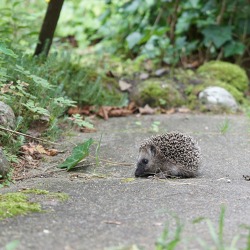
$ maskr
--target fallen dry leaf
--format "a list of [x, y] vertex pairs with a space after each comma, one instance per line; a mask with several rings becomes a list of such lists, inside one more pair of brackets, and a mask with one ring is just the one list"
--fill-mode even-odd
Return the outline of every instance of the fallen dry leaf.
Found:
[[155, 109], [151, 108], [147, 103], [144, 107], [139, 107], [139, 110], [140, 114], [154, 114], [155, 113]]
[[23, 145], [21, 148], [23, 153], [27, 156], [27, 155], [32, 156], [36, 156], [36, 157], [40, 154], [45, 154], [49, 156], [54, 156], [58, 154], [58, 150], [54, 149], [46, 149], [41, 145], [39, 144], [30, 143]]
[[119, 86], [121, 91], [125, 91], [131, 88], [132, 84], [131, 86], [131, 83], [130, 83], [125, 80], [119, 80]]
[[68, 110], [68, 114], [71, 115], [76, 114], [80, 114], [89, 115], [91, 112], [91, 106], [86, 106], [82, 107], [72, 107]]
[[185, 107], [181, 107], [177, 109], [177, 112], [182, 113], [187, 113], [191, 112], [191, 110]]

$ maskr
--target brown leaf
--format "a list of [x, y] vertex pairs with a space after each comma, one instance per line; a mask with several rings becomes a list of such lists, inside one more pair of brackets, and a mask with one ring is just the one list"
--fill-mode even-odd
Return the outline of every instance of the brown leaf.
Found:
[[180, 113], [189, 113], [190, 111], [191, 110], [185, 107], [181, 107], [176, 110]]
[[106, 76], [110, 77], [115, 78], [115, 77], [112, 71], [110, 69], [106, 74]]
[[91, 106], [86, 106], [82, 107], [72, 107], [68, 110], [68, 114], [71, 115], [76, 114], [80, 114], [89, 115], [90, 113]]
[[119, 80], [119, 86], [121, 90], [121, 91], [125, 91], [131, 88], [132, 84], [131, 86], [131, 83], [130, 83], [125, 80]]
[[125, 116], [133, 113], [131, 112], [133, 111], [123, 108], [125, 109], [116, 109], [110, 110], [109, 115], [111, 117], [116, 117]]
[[88, 133], [93, 133], [97, 131], [95, 128], [92, 129], [84, 127], [81, 127], [80, 130], [81, 132]]
[[175, 108], [170, 108], [172, 109], [166, 110], [166, 114], [174, 114], [176, 112]]
[[46, 154], [50, 156], [54, 156], [58, 154], [58, 150], [54, 149], [48, 149], [46, 152]]
[[1, 92], [2, 94], [10, 92], [12, 92], [12, 89], [11, 91], [10, 86], [14, 85], [13, 84], [13, 81], [12, 81], [8, 84], [4, 84], [2, 88], [1, 87]]
[[147, 103], [144, 107], [139, 107], [139, 110], [140, 114], [154, 114], [155, 113], [155, 109], [151, 108]]
[[98, 115], [102, 117], [106, 120], [108, 120], [109, 116], [108, 117], [109, 110], [112, 108], [108, 106], [103, 106], [99, 109], [98, 114]]
[[35, 156], [35, 158], [36, 158], [40, 157], [37, 155], [45, 154], [49, 156], [54, 156], [58, 154], [58, 150], [54, 149], [46, 149], [41, 145], [39, 144], [29, 143], [27, 144], [26, 144], [21, 147], [23, 152], [26, 156]]

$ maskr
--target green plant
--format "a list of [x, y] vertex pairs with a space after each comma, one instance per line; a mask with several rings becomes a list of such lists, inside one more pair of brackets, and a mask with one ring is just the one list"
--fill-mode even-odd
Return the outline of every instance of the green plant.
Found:
[[219, 126], [219, 129], [220, 133], [224, 135], [225, 134], [229, 131], [230, 127], [230, 122], [228, 118], [226, 118], [223, 123], [222, 122]]
[[155, 250], [171, 250], [176, 249], [176, 246], [180, 243], [181, 239], [181, 234], [183, 230], [183, 225], [178, 217], [174, 216], [175, 222], [176, 222], [176, 226], [175, 231], [172, 231], [169, 226], [170, 225], [166, 225], [161, 235], [157, 240], [155, 244]]
[[95, 128], [94, 127], [93, 124], [92, 124], [88, 121], [85, 119], [84, 121], [82, 116], [78, 114], [75, 114], [71, 116], [74, 117], [69, 119], [72, 120], [74, 124], [75, 124], [80, 127], [85, 127], [91, 129]]
[[227, 245], [224, 239], [224, 226], [225, 212], [225, 208], [226, 207], [222, 206], [219, 218], [219, 222], [218, 229], [217, 231], [214, 226], [210, 220], [208, 219], [201, 218], [201, 219], [194, 221], [194, 223], [201, 222], [199, 221], [205, 220], [208, 227], [211, 238], [214, 245], [212, 246], [213, 245], [207, 243], [203, 240], [199, 238], [198, 237], [198, 242], [199, 242], [203, 249], [210, 249], [227, 250], [225, 249], [231, 250], [235, 250], [239, 249], [236, 246], [236, 245], [239, 239], [239, 235], [234, 236], [230, 244], [231, 245]]
[[98, 143], [95, 151], [95, 155], [96, 165], [99, 166], [100, 164], [99, 155], [101, 142], [102, 138], [102, 134], [101, 133], [100, 139]]
[[[89, 35], [88, 39], [97, 45], [98, 51], [105, 51], [113, 54], [120, 53], [126, 57], [134, 58], [139, 55], [143, 55], [158, 62], [164, 62], [173, 66], [183, 60], [185, 62], [189, 56], [198, 55], [206, 60], [214, 58], [233, 58], [238, 62], [242, 61], [247, 56], [243, 54], [247, 49], [249, 45], [249, 39], [250, 29], [248, 24], [250, 19], [249, 11], [250, 6], [246, 4], [244, 0], [237, 1], [233, 0], [223, 1], [206, 0], [170, 1], [153, 1], [133, 0], [127, 1], [109, 1], [106, 5], [102, 4], [98, 6], [93, 3], [91, 15], [96, 20], [95, 24], [85, 30]], [[126, 41], [124, 44], [119, 41]], [[76, 6], [70, 6], [76, 9]]]
[[65, 161], [58, 165], [58, 168], [64, 169], [64, 167], [68, 171], [75, 167], [79, 162], [89, 155], [89, 151], [90, 147], [93, 143], [94, 142], [92, 138], [90, 138], [90, 139], [81, 144], [80, 144], [73, 148], [71, 155], [65, 159]]

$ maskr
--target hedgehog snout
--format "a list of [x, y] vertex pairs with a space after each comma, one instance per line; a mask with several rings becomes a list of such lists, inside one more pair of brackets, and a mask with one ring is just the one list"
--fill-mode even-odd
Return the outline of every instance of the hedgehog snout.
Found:
[[135, 173], [135, 177], [140, 177], [144, 175], [145, 171], [145, 165], [140, 163], [140, 161], [137, 165], [137, 167]]
[[135, 177], [145, 176], [143, 175], [145, 175], [145, 171], [148, 163], [149, 161], [148, 159], [144, 158], [143, 158], [139, 160], [137, 164], [137, 167], [135, 173]]

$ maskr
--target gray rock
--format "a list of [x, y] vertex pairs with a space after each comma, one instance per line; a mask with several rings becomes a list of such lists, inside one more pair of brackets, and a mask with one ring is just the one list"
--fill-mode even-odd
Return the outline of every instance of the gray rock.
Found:
[[0, 179], [3, 178], [5, 178], [7, 175], [10, 169], [10, 165], [4, 154], [4, 153], [0, 147]]
[[203, 103], [211, 108], [216, 107], [214, 108], [221, 107], [225, 107], [231, 109], [232, 111], [236, 111], [238, 107], [237, 103], [233, 96], [225, 89], [221, 87], [213, 86], [212, 87], [208, 87], [201, 92], [199, 94], [199, 100]]
[[141, 73], [139, 77], [141, 81], [142, 80], [145, 80], [149, 78], [149, 74], [144, 72], [145, 73]]
[[160, 77], [168, 73], [170, 71], [166, 70], [168, 69], [162, 68], [155, 71], [155, 76]]
[[0, 126], [4, 126], [2, 127], [13, 129], [15, 126], [15, 116], [13, 111], [11, 107], [3, 102], [1, 100], [0, 103]]

